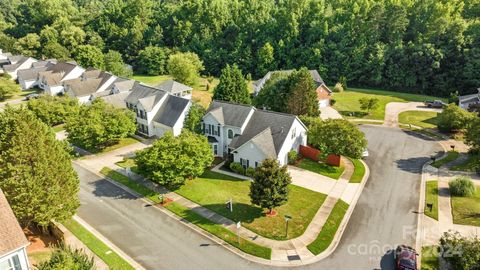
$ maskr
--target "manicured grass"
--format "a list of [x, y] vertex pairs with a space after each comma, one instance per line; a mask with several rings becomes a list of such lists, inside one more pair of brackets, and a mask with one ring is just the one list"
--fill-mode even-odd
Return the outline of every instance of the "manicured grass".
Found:
[[155, 86], [159, 84], [164, 81], [171, 79], [172, 77], [168, 75], [159, 75], [155, 76], [147, 75], [133, 75], [131, 78], [131, 79], [139, 81], [152, 86]]
[[[436, 220], [438, 220], [438, 181], [427, 181], [426, 183], [425, 198], [425, 204], [424, 211], [425, 215], [426, 215]], [[433, 203], [432, 210], [431, 212], [430, 210], [427, 206], [428, 203]]]
[[365, 120], [361, 120], [363, 121], [352, 121], [350, 122], [356, 125], [362, 125], [366, 124], [371, 125], [383, 125], [383, 122], [371, 121]]
[[320, 163], [313, 160], [306, 158], [301, 159], [296, 166], [303, 169], [316, 173], [335, 179], [339, 179], [345, 168], [343, 163], [338, 167], [328, 165], [324, 163]]
[[52, 128], [55, 133], [59, 132], [64, 130], [64, 125], [66, 124], [62, 124], [54, 126]]
[[349, 206], [347, 203], [339, 199], [332, 210], [328, 218], [321, 231], [318, 235], [316, 239], [310, 244], [306, 247], [315, 255], [317, 255], [327, 249], [333, 240], [339, 226], [342, 221], [345, 214]]
[[50, 249], [41, 251], [28, 252], [27, 255], [28, 255], [29, 263], [33, 265], [37, 265], [41, 263], [42, 262], [49, 260], [51, 255], [53, 251], [53, 249]]
[[425, 246], [423, 247], [422, 248], [421, 269], [422, 270], [438, 270], [440, 269], [439, 264], [439, 257], [438, 253], [437, 246]]
[[477, 185], [476, 191], [474, 195], [470, 197], [458, 197], [452, 196], [451, 198], [453, 221], [454, 223], [464, 225], [480, 226], [480, 189]]
[[182, 218], [192, 223], [214, 235], [222, 239], [228, 243], [249, 254], [262, 258], [267, 259], [271, 259], [271, 249], [266, 247], [261, 246], [254, 243], [243, 238], [238, 239], [237, 234], [225, 228], [220, 225], [214, 223], [208, 219], [201, 216], [189, 209], [175, 202], [171, 202], [164, 207], [177, 215]]
[[130, 168], [131, 171], [138, 174], [142, 174], [141, 173], [138, 168], [133, 158], [124, 158], [123, 160], [116, 163], [114, 163], [120, 167], [125, 168]]
[[[208, 171], [196, 179], [187, 181], [186, 184], [174, 192], [182, 196], [224, 216], [237, 222], [241, 221], [243, 226], [258, 234], [268, 238], [280, 240], [288, 239], [297, 237], [303, 234], [308, 225], [326, 198], [326, 195], [296, 186], [290, 184], [290, 190], [288, 202], [281, 206], [276, 208], [277, 215], [273, 217], [266, 217], [262, 208], [251, 204], [249, 195], [250, 187], [250, 182], [215, 172]], [[293, 217], [289, 222], [289, 227], [288, 236], [285, 235], [285, 222], [284, 215], [289, 215]], [[225, 204], [229, 199], [233, 199], [233, 213], [227, 209]]]
[[86, 229], [73, 219], [62, 223], [70, 231], [91, 250], [99, 257], [108, 265], [110, 269], [135, 269], [127, 262], [115, 252]]
[[[388, 102], [408, 102], [412, 101], [421, 102], [434, 99], [445, 100], [440, 98], [415, 94], [397, 92], [380, 90], [349, 88], [349, 90], [341, 93], [334, 93], [333, 97], [336, 101], [334, 108], [338, 110], [343, 116], [370, 119], [374, 119], [383, 120], [385, 113], [385, 107]], [[359, 99], [364, 97], [371, 98], [379, 98], [379, 107], [368, 115], [360, 109]], [[353, 115], [350, 116], [351, 112]]]
[[349, 157], [349, 160], [353, 163], [354, 167], [354, 171], [351, 177], [349, 182], [352, 183], [360, 183], [362, 180], [365, 174], [365, 170], [366, 171], [365, 167], [361, 161], [357, 159], [350, 159]]
[[436, 112], [424, 111], [407, 111], [399, 114], [399, 122], [403, 124], [411, 124], [419, 127], [426, 128], [436, 128], [437, 124], [437, 117], [438, 113]]
[[84, 149], [92, 153], [97, 154], [105, 153], [124, 147], [138, 142], [140, 141], [135, 138], [131, 137], [126, 137], [128, 138], [123, 138], [121, 139], [116, 143], [99, 150], [100, 149]]
[[446, 157], [438, 160], [431, 164], [431, 166], [438, 168], [439, 168], [443, 165], [453, 161], [459, 157], [459, 153], [455, 151], [448, 151]]
[[[241, 238], [238, 243], [236, 234], [225, 228], [197, 214], [185, 207], [175, 202], [171, 202], [164, 207], [168, 210], [209, 232], [224, 240], [232, 245], [249, 254], [263, 258], [270, 259], [271, 252], [270, 248], [263, 247], [245, 239]], [[110, 169], [105, 167], [100, 172], [113, 180], [131, 189], [156, 203], [160, 203], [158, 196], [159, 194], [142, 185], [135, 182], [123, 175]]]
[[475, 171], [475, 167], [473, 167], [477, 164], [480, 164], [480, 155], [475, 155], [469, 154], [469, 156], [467, 160], [464, 163], [454, 166], [451, 167], [450, 170], [457, 171]]

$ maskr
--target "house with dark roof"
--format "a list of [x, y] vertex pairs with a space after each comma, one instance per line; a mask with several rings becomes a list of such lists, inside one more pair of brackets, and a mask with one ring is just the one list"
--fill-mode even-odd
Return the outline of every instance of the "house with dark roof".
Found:
[[61, 93], [65, 93], [65, 90], [63, 82], [69, 80], [79, 78], [85, 71], [85, 69], [77, 65], [75, 62], [71, 61], [72, 62], [59, 62], [47, 68], [47, 70], [38, 73], [38, 86], [45, 91], [46, 94], [51, 95], [57, 95]]
[[9, 63], [4, 65], [3, 66], [3, 73], [6, 74], [10, 75], [10, 77], [14, 80], [16, 80], [18, 71], [28, 69], [32, 67], [33, 63], [37, 62], [37, 60], [31, 57], [25, 57], [20, 55], [17, 55], [8, 57], [8, 58]]
[[294, 115], [263, 110], [251, 106], [214, 100], [211, 104], [206, 113], [202, 119], [202, 128], [203, 132], [207, 137], [215, 156], [219, 157], [228, 158], [232, 161], [240, 163], [245, 167], [257, 167], [265, 158], [276, 158], [282, 166], [288, 163], [288, 152], [293, 151], [298, 152], [300, 145], [306, 145], [307, 141], [307, 129], [298, 117]]
[[[329, 89], [318, 72], [317, 70], [309, 70], [316, 87], [317, 98], [318, 102], [319, 108], [327, 107], [330, 106], [330, 102], [332, 97], [333, 92]], [[277, 73], [284, 73], [288, 75], [294, 71], [292, 70], [281, 70], [277, 71], [271, 71], [267, 73], [264, 77], [254, 82], [253, 81], [254, 93], [256, 96], [263, 88], [266, 82], [271, 78], [272, 74]]]
[[19, 70], [17, 73], [17, 78], [22, 90], [26, 90], [34, 87], [38, 85], [38, 74], [41, 72], [48, 71], [46, 70], [55, 64], [56, 64], [56, 60], [48, 60], [44, 61], [40, 61], [33, 63], [32, 67], [28, 69]]
[[459, 96], [459, 107], [460, 107], [465, 110], [470, 110], [472, 106], [480, 105], [480, 88], [478, 88], [478, 93], [469, 95]]
[[30, 244], [25, 236], [2, 190], [0, 188], [0, 269], [2, 270], [6, 269], [25, 270], [29, 270], [29, 265], [26, 251], [26, 247]]
[[110, 93], [106, 90], [109, 89], [117, 78], [116, 76], [110, 73], [103, 71], [95, 69], [89, 68], [78, 78], [73, 79], [64, 81], [63, 85], [65, 89], [65, 93], [70, 96], [78, 99], [80, 104], [85, 104], [90, 102], [92, 94], [105, 92]]
[[192, 95], [192, 87], [191, 87], [170, 79], [170, 80], [165, 81], [154, 87], [165, 91], [172, 95], [185, 98], [187, 99], [191, 99]]
[[180, 134], [183, 127], [183, 124], [192, 102], [188, 99], [176, 96], [166, 91], [137, 82], [135, 82], [129, 94], [125, 99], [126, 107], [130, 109], [136, 113], [137, 131], [142, 134], [149, 137], [161, 137], [166, 131], [171, 131], [175, 137]]

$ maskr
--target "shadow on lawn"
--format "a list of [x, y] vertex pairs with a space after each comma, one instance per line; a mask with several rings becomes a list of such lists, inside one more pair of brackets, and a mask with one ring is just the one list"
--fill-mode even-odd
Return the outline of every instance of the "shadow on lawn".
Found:
[[414, 131], [402, 129], [404, 133], [405, 133], [410, 136], [411, 136], [427, 141], [440, 141], [441, 139], [431, 137], [416, 131]]
[[233, 213], [228, 209], [225, 201], [225, 204], [207, 204], [202, 206], [213, 211], [219, 214], [236, 222], [240, 221], [242, 222], [251, 223], [256, 219], [265, 216], [264, 210], [259, 207], [248, 204], [242, 203], [233, 203]]

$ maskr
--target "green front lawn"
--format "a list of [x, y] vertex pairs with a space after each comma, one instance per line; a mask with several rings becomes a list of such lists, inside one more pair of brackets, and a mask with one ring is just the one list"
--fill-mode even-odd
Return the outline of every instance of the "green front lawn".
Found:
[[86, 150], [90, 152], [90, 153], [99, 154], [105, 153], [116, 150], [123, 147], [136, 143], [141, 142], [135, 138], [131, 137], [121, 138], [116, 144], [110, 145], [104, 148], [100, 149], [84, 149]]
[[436, 128], [437, 126], [437, 117], [438, 113], [436, 112], [424, 111], [407, 111], [399, 114], [399, 123], [406, 124], [411, 124], [419, 127], [426, 128]]
[[438, 270], [440, 269], [439, 264], [439, 256], [437, 246], [423, 246], [422, 249], [421, 266], [421, 270]]
[[[326, 195], [319, 193], [290, 184], [290, 190], [289, 199], [286, 204], [275, 209], [278, 214], [274, 217], [266, 217], [262, 208], [251, 204], [249, 195], [250, 187], [250, 182], [215, 172], [207, 171], [202, 176], [196, 179], [186, 181], [186, 184], [174, 192], [182, 196], [224, 216], [237, 222], [241, 221], [243, 226], [258, 234], [268, 238], [280, 240], [290, 239], [302, 235], [315, 214], [326, 198]], [[288, 236], [285, 235], [285, 222], [284, 215], [289, 215], [293, 217], [289, 222], [289, 227]], [[233, 199], [233, 213], [226, 208], [226, 203], [229, 199]]]
[[448, 153], [447, 151], [447, 156], [443, 158], [438, 160], [431, 164], [431, 166], [436, 167], [434, 168], [439, 168], [445, 164], [446, 164], [455, 160], [459, 157], [459, 153], [455, 151], [449, 151]]
[[475, 171], [475, 168], [476, 164], [480, 164], [480, 155], [475, 155], [469, 154], [469, 156], [467, 160], [461, 164], [454, 166], [448, 169], [455, 171]]
[[[425, 215], [426, 215], [436, 220], [438, 220], [438, 181], [427, 181], [426, 183], [425, 200], [425, 204], [424, 211]], [[427, 203], [433, 203], [432, 210], [431, 212], [429, 208], [427, 208]]]
[[332, 210], [328, 218], [321, 231], [318, 235], [316, 239], [310, 244], [306, 247], [315, 255], [319, 254], [328, 248], [333, 240], [338, 228], [340, 225], [349, 206], [347, 203], [339, 199]]
[[168, 75], [159, 75], [155, 76], [147, 75], [134, 75], [130, 78], [132, 79], [152, 86], [155, 86], [167, 80], [172, 79], [172, 77]]
[[335, 179], [339, 179], [345, 168], [343, 163], [341, 163], [340, 167], [331, 166], [324, 163], [317, 162], [313, 160], [306, 158], [304, 158], [300, 160], [296, 166], [305, 170], [306, 170], [326, 176]]
[[110, 269], [135, 269], [127, 262], [114, 251], [109, 248], [106, 244], [101, 241], [76, 221], [72, 219], [62, 223], [70, 231], [91, 250], [99, 257], [108, 265]]
[[[446, 100], [444, 99], [435, 97], [413, 94], [389, 91], [364, 89], [349, 88], [349, 90], [341, 93], [334, 93], [333, 98], [337, 101], [333, 107], [343, 115], [349, 117], [384, 120], [385, 110], [386, 104], [390, 102], [408, 102], [413, 101], [418, 102], [422, 102], [426, 100]], [[368, 115], [360, 109], [359, 99], [364, 97], [371, 98], [379, 98], [379, 107]]]
[[476, 193], [471, 197], [458, 197], [452, 196], [451, 198], [453, 221], [454, 223], [464, 225], [480, 226], [480, 188], [477, 186]]
[[354, 167], [354, 171], [351, 177], [349, 182], [352, 183], [360, 183], [362, 180], [364, 176], [366, 171], [365, 167], [362, 162], [358, 159], [353, 159], [349, 158], [349, 160], [353, 163]]
[[[164, 206], [165, 208], [179, 216], [224, 240], [234, 246], [247, 253], [261, 258], [270, 259], [271, 252], [270, 248], [263, 247], [245, 239], [241, 238], [239, 243], [236, 234], [218, 224], [216, 224], [209, 220], [199, 215], [185, 207], [175, 202], [172, 202]], [[113, 180], [129, 188], [156, 203], [160, 203], [159, 194], [119, 173], [112, 170], [110, 168], [104, 167], [100, 172]]]

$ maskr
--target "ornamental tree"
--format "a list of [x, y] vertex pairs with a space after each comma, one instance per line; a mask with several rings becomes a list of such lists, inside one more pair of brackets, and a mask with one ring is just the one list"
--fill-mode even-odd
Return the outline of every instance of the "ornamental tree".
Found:
[[217, 100], [221, 100], [231, 102], [245, 104], [250, 104], [251, 102], [250, 96], [245, 78], [243, 76], [242, 72], [235, 63], [231, 66], [227, 64], [222, 70], [219, 83], [214, 90], [213, 99]]
[[475, 118], [475, 114], [467, 112], [456, 105], [452, 103], [445, 107], [442, 112], [438, 114], [437, 119], [437, 125], [440, 130], [449, 132], [450, 131], [465, 129], [470, 122]]
[[269, 213], [272, 213], [274, 208], [285, 204], [288, 200], [289, 189], [288, 186], [291, 182], [291, 177], [287, 170], [287, 166], [280, 166], [277, 160], [269, 158], [264, 160], [261, 164], [255, 171], [250, 188], [250, 197], [252, 203], [269, 210]]
[[364, 97], [359, 100], [361, 109], [367, 111], [367, 114], [370, 114], [370, 111], [377, 109], [379, 106], [379, 99], [377, 98], [370, 98]]
[[0, 114], [0, 187], [3, 191], [21, 225], [26, 227], [33, 223], [46, 227], [52, 220], [63, 221], [72, 218], [80, 204], [77, 196], [79, 189], [79, 180], [72, 166], [66, 144], [57, 140], [51, 129], [43, 123], [30, 111], [24, 108], [16, 109], [7, 106], [6, 110]]
[[308, 132], [308, 143], [314, 147], [322, 151], [325, 155], [332, 154], [347, 156], [353, 158], [361, 158], [362, 153], [367, 146], [367, 141], [364, 134], [352, 123], [344, 119], [330, 119], [323, 121], [314, 121], [310, 124]]
[[84, 105], [80, 108], [79, 113], [68, 118], [66, 122], [65, 129], [68, 134], [68, 140], [73, 144], [91, 151], [95, 151], [100, 150], [105, 147], [116, 143], [121, 139], [133, 134], [136, 131], [135, 116], [133, 112], [129, 110], [116, 108], [111, 105], [107, 104], [101, 99], [97, 99], [89, 106]]
[[185, 129], [179, 136], [175, 137], [171, 132], [167, 132], [150, 147], [146, 149], [136, 152], [135, 161], [139, 170], [143, 172], [145, 176], [158, 183], [172, 189], [175, 189], [183, 185], [187, 179], [192, 179], [202, 174], [205, 170], [213, 161], [214, 156], [211, 148], [205, 136], [197, 134]]

